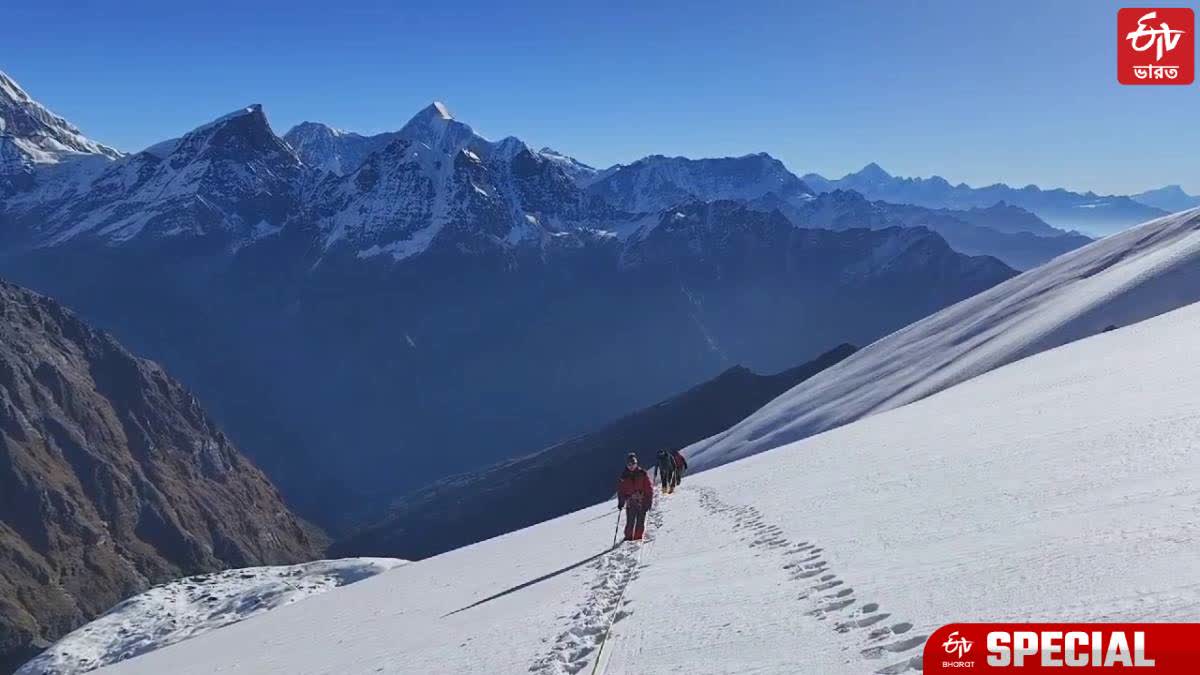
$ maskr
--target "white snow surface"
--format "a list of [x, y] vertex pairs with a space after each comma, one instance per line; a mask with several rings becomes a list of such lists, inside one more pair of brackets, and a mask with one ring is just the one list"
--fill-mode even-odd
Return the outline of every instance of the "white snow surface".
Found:
[[902, 673], [915, 668], [925, 636], [948, 621], [991, 620], [1190, 621], [1200, 600], [1200, 560], [1194, 544], [1200, 534], [1200, 457], [1194, 452], [1200, 421], [1194, 393], [1200, 374], [1200, 304], [1031, 356], [909, 405], [685, 479], [677, 493], [657, 498], [645, 542], [611, 549], [615, 512], [607, 503], [439, 556], [116, 665], [104, 673], [131, 675], [377, 673]]
[[406, 561], [389, 558], [349, 558], [336, 560], [324, 560], [296, 565], [236, 569], [185, 578], [153, 588], [122, 603], [99, 618], [69, 634], [17, 671], [17, 675], [66, 675], [88, 671], [158, 649], [361, 580], [403, 565]]
[[1066, 254], [877, 341], [846, 360], [790, 390], [727, 431], [693, 445], [684, 451], [694, 469], [708, 468], [757, 453], [846, 424], [866, 416], [910, 403], [1006, 364], [1114, 327], [1125, 326], [1200, 300], [1200, 208], [1150, 221]]

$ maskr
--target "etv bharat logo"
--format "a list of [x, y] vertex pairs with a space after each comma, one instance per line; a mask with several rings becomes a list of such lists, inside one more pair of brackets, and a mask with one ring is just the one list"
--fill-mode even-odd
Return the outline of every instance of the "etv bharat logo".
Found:
[[953, 655], [958, 659], [962, 659], [964, 655], [970, 651], [974, 642], [963, 637], [959, 637], [959, 631], [953, 631], [942, 645], [946, 653]]
[[1191, 8], [1123, 8], [1118, 11], [1117, 23], [1118, 33], [1118, 81], [1123, 84], [1145, 85], [1150, 84], [1167, 84], [1184, 85], [1193, 83], [1195, 58], [1194, 35], [1194, 14]]

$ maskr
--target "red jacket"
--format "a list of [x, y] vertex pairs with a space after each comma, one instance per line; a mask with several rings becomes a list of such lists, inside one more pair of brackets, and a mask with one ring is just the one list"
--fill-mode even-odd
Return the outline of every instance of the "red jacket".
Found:
[[687, 464], [686, 460], [678, 450], [672, 450], [671, 453], [677, 470], [687, 470]]
[[628, 501], [646, 510], [651, 508], [653, 497], [653, 486], [648, 474], [644, 469], [638, 467], [631, 470], [627, 468], [623, 471], [618, 482], [617, 492], [618, 498], [618, 506], [622, 507]]

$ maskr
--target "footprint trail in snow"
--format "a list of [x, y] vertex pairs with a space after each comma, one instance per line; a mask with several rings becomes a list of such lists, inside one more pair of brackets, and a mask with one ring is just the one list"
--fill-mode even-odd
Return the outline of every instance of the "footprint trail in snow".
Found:
[[614, 624], [630, 616], [632, 612], [624, 608], [630, 601], [624, 597], [628, 585], [638, 577], [641, 560], [654, 542], [657, 531], [663, 523], [662, 508], [659, 504], [648, 513], [644, 540], [640, 542], [623, 542], [590, 566], [596, 570], [586, 599], [570, 617], [570, 623], [566, 630], [558, 635], [548, 653], [537, 659], [528, 671], [540, 675], [574, 675], [592, 664], [593, 656], [600, 648]]
[[922, 670], [921, 650], [928, 635], [908, 635], [914, 625], [909, 622], [887, 623], [892, 617], [873, 602], [860, 604], [853, 589], [838, 574], [831, 570], [820, 546], [809, 541], [793, 542], [784, 536], [782, 528], [767, 521], [755, 506], [733, 505], [721, 500], [711, 487], [688, 487], [698, 495], [701, 507], [710, 514], [731, 519], [741, 539], [751, 547], [780, 557], [783, 569], [787, 571], [790, 579], [800, 584], [801, 590], [796, 599], [806, 603], [808, 615], [820, 621], [831, 621], [833, 630], [845, 634], [857, 632], [862, 634], [863, 645], [860, 649], [862, 656], [869, 660], [902, 659], [875, 668], [874, 672], [884, 675], [897, 675], [905, 672]]

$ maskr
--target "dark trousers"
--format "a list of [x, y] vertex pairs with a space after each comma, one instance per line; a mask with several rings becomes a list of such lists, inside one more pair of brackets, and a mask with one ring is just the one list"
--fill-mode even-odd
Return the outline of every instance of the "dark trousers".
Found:
[[625, 505], [626, 513], [625, 538], [627, 540], [641, 539], [643, 535], [645, 523], [646, 511], [641, 505], [630, 503]]
[[664, 490], [670, 487], [674, 484], [674, 476], [673, 472], [665, 471], [660, 472], [662, 487]]

